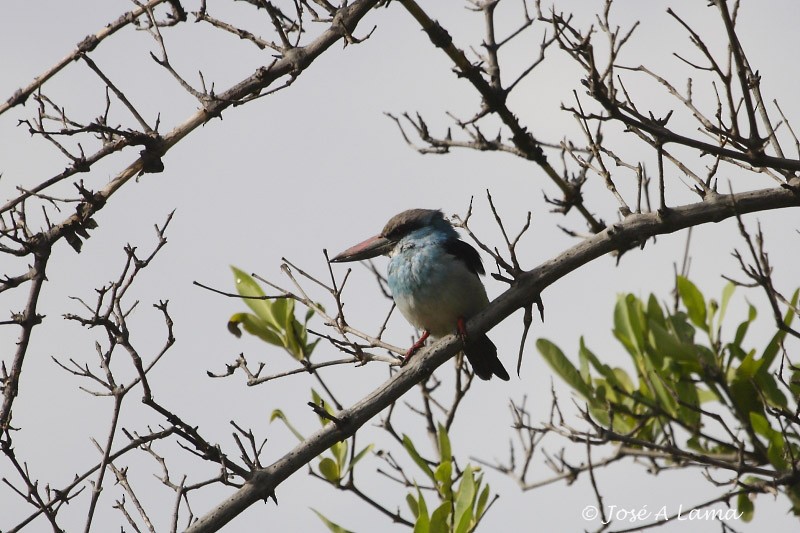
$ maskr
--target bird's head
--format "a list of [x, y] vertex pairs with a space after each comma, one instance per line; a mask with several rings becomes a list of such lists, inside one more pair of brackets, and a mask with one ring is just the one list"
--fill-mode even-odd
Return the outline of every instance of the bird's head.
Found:
[[332, 262], [346, 262], [357, 261], [390, 254], [396, 245], [405, 238], [421, 230], [439, 231], [448, 236], [457, 236], [452, 226], [445, 218], [441, 210], [425, 209], [410, 209], [393, 216], [385, 225], [381, 233], [345, 250], [330, 260]]

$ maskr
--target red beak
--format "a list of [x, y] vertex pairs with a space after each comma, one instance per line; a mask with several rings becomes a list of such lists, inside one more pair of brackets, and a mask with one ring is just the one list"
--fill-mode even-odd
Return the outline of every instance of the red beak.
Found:
[[345, 250], [330, 260], [330, 262], [345, 262], [358, 261], [375, 257], [386, 254], [391, 250], [395, 242], [379, 235], [377, 235]]

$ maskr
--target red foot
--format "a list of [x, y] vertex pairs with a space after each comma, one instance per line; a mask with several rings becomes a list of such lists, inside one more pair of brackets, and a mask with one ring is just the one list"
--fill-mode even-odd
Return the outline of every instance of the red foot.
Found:
[[465, 341], [467, 336], [466, 326], [466, 322], [463, 317], [458, 317], [457, 322], [457, 331], [459, 336], [461, 337], [462, 341]]
[[424, 331], [421, 337], [408, 349], [402, 362], [400, 366], [405, 366], [413, 355], [422, 347], [429, 336], [430, 335], [428, 331]]

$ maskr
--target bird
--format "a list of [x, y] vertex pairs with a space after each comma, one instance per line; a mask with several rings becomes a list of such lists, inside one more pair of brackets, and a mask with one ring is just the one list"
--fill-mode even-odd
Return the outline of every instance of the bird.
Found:
[[464, 340], [463, 350], [476, 376], [484, 380], [496, 376], [505, 381], [509, 381], [509, 375], [498, 357], [496, 347], [485, 333], [468, 335], [464, 323], [490, 304], [485, 288], [479, 277], [485, 273], [480, 255], [474, 247], [464, 241], [439, 209], [418, 209], [404, 211], [392, 217], [379, 234], [351, 247], [329, 260], [333, 263], [359, 261], [383, 255], [390, 256], [387, 275], [388, 286], [398, 309], [408, 322], [423, 332], [418, 341], [411, 346], [406, 354], [405, 362], [422, 346], [428, 337], [438, 338], [457, 332]]

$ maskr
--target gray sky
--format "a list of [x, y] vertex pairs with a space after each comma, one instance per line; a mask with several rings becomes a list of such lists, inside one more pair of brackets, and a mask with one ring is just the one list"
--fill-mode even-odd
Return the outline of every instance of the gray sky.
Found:
[[[316, 276], [327, 277], [322, 248], [335, 253], [377, 232], [391, 215], [411, 207], [441, 208], [448, 214], [463, 214], [474, 196], [474, 229], [484, 241], [501, 246], [483, 191], [488, 188], [512, 232], [521, 226], [529, 209], [533, 212], [533, 226], [520, 248], [524, 268], [531, 268], [577, 242], [557, 229], [556, 223], [583, 232], [581, 219], [551, 214], [541, 194], [558, 195], [539, 167], [503, 154], [456, 152], [447, 156], [419, 155], [404, 143], [393, 122], [382, 113], [420, 112], [437, 134], [450, 125], [446, 110], [464, 119], [477, 109], [478, 97], [397, 3], [368, 15], [356, 35], [378, 26], [367, 43], [328, 51], [287, 90], [224, 113], [165, 155], [165, 171], [128, 184], [96, 218], [99, 225], [79, 256], [61, 242], [51, 263], [42, 308], [47, 317], [32, 345], [13, 421], [24, 429], [14, 439], [36, 476], [56, 487], [98, 460], [88, 437], [105, 438], [111, 402], [77, 390], [83, 383], [54, 366], [51, 356], [95, 364], [92, 334], [59, 318], [81, 308], [69, 295], [92, 301], [94, 288], [119, 275], [127, 242], [149, 251], [156, 242], [153, 226], [177, 209], [167, 234], [169, 243], [137, 283], [133, 331], [142, 353], [155, 353], [163, 342], [163, 322], [150, 304], [168, 298], [178, 341], [150, 378], [158, 398], [232, 450], [230, 419], [269, 439], [264, 460], [281, 458], [297, 441], [280, 423], [267, 424], [272, 409], [282, 408], [301, 431], [309, 435], [319, 424], [306, 405], [313, 382], [306, 374], [248, 389], [240, 377], [210, 380], [205, 371], [220, 371], [240, 353], [275, 370], [291, 366], [288, 356], [252, 339], [236, 339], [224, 329], [228, 317], [245, 306], [192, 286], [194, 280], [232, 291], [231, 264], [288, 286], [279, 269], [283, 255]], [[615, 295], [624, 292], [669, 299], [674, 263], [681, 259], [686, 235], [664, 236], [620, 261], [605, 257], [564, 278], [545, 292], [546, 323], [535, 320], [519, 379], [474, 384], [451, 435], [462, 466], [470, 457], [507, 459], [510, 418], [507, 401], [527, 396], [534, 422], [547, 419], [552, 381], [565, 407], [571, 395], [536, 353], [534, 339], [546, 336], [571, 356], [576, 353], [579, 333], [606, 361], [624, 366], [629, 362], [610, 332]], [[0, 20], [0, 97], [4, 98], [65, 55], [73, 45], [132, 6], [120, 0], [65, 2], [6, 0]], [[278, 502], [249, 508], [232, 526], [235, 530], [325, 530], [309, 506], [354, 531], [402, 531], [365, 505], [299, 472], [278, 488]], [[128, 29], [103, 44], [92, 57], [152, 122], [159, 111], [164, 133], [193, 113], [198, 104], [147, 56], [156, 47], [149, 35]], [[800, 116], [796, 92], [800, 80], [784, 51], [798, 49], [798, 10], [791, 0], [743, 3], [740, 33], [770, 101], [777, 98], [788, 117]], [[511, 481], [487, 470], [485, 478], [502, 496], [486, 518], [485, 531], [574, 530], [598, 527], [581, 519], [580, 510], [595, 501], [587, 478], [522, 494]], [[210, 29], [190, 24], [164, 33], [171, 59], [188, 80], [198, 84], [197, 69], [221, 91], [270, 61], [270, 55]], [[553, 49], [552, 57], [517, 89], [510, 103], [538, 139], [552, 143], [577, 133], [575, 120], [558, 105], [573, 103], [573, 88], [584, 99], [578, 71], [563, 54]], [[678, 510], [718, 494], [699, 472], [673, 472], [651, 477], [629, 463], [596, 474], [608, 506]], [[664, 12], [668, 2], [617, 0], [614, 19], [625, 28], [638, 18], [642, 23], [620, 63], [631, 66], [646, 63], [684, 88], [685, 66], [670, 54], [675, 50], [697, 59], [685, 34]], [[0, 122], [0, 201], [14, 196], [14, 186], [31, 186], [63, 169], [63, 157], [15, 123], [34, 114], [34, 104], [9, 111]], [[709, 297], [720, 297], [724, 274], [740, 277], [731, 250], [742, 246], [732, 221], [697, 229], [692, 237], [692, 277]], [[44, 89], [78, 119], [89, 120], [103, 111], [103, 91], [84, 65], [75, 63]], [[777, 280], [788, 291], [796, 285], [797, 215], [793, 212], [760, 214]], [[366, 269], [355, 266], [349, 285], [348, 311], [350, 323], [374, 333], [388, 307]], [[362, 368], [338, 367], [325, 374], [341, 402], [349, 406], [385, 381], [387, 370], [379, 363]], [[462, 48], [480, 43], [483, 21], [457, 2], [425, 4]], [[158, 465], [140, 455], [128, 460], [145, 502], [164, 529], [171, 513], [172, 494], [152, 480]], [[752, 524], [731, 523], [740, 532], [788, 529], [787, 502], [760, 496]], [[406, 506], [395, 485], [373, 471], [382, 463], [371, 458], [361, 464], [360, 484], [390, 507]], [[491, 331], [507, 369], [515, 366], [521, 320], [519, 312]], [[629, 78], [625, 86], [641, 95], [640, 104], [662, 112], [678, 106], [655, 83]], [[615, 220], [615, 202], [598, 179], [584, 191], [590, 206], [606, 221]], [[109, 507], [121, 490], [107, 482], [95, 525], [98, 531], [119, 527], [120, 514]], [[711, 27], [722, 37], [715, 9], [674, 2], [696, 29]], [[509, 80], [537, 50], [540, 29], [507, 54]], [[131, 160], [131, 151], [84, 176], [89, 187], [100, 188]], [[132, 397], [123, 411], [124, 427], [141, 430], [154, 419]], [[621, 154], [653, 163], [652, 153], [619, 132], [610, 139]], [[761, 295], [751, 291], [745, 295], [763, 310], [752, 346], [761, 347], [773, 330]], [[732, 169], [725, 172], [736, 191], [771, 186], [764, 176], [744, 176]], [[4, 517], [28, 515], [17, 496], [0, 485], [0, 508]], [[674, 168], [668, 168], [669, 203], [693, 201]], [[399, 316], [392, 319], [386, 340], [399, 345], [409, 344], [413, 331]], [[559, 1], [560, 8], [588, 21], [601, 2]], [[200, 516], [227, 493], [216, 489], [193, 495], [193, 510]], [[245, 5], [209, 2], [213, 14], [246, 18]], [[359, 433], [359, 444], [391, 445], [380, 430], [369, 426]], [[404, 417], [400, 428], [426, 445], [422, 420]], [[64, 511], [72, 524], [83, 524], [87, 493]], [[164, 450], [176, 473], [191, 463], [169, 446]], [[0, 328], [0, 339], [9, 354], [18, 331]], [[4, 308], [15, 311], [24, 305], [17, 295], [3, 293]], [[745, 292], [739, 291], [730, 320], [742, 320]], [[551, 476], [539, 454], [530, 479]], [[621, 172], [618, 178], [632, 204], [632, 177]], [[336, 357], [333, 348], [320, 343], [315, 359]], [[485, 281], [491, 298], [505, 287], [490, 278]], [[19, 273], [25, 264], [0, 265], [1, 273]], [[213, 473], [190, 466], [191, 482]], [[567, 443], [551, 438], [545, 448], [554, 453]], [[116, 104], [116, 120], [129, 125], [128, 115]], [[685, 531], [686, 524], [673, 523], [660, 531]], [[518, 3], [507, 1], [505, 16], [518, 12]], [[585, 459], [582, 450], [571, 450], [574, 463]], [[692, 524], [692, 530], [706, 531], [717, 525]], [[13, 477], [3, 461], [1, 476]], [[697, 84], [697, 98], [709, 98]], [[58, 192], [73, 194], [69, 183]]]

